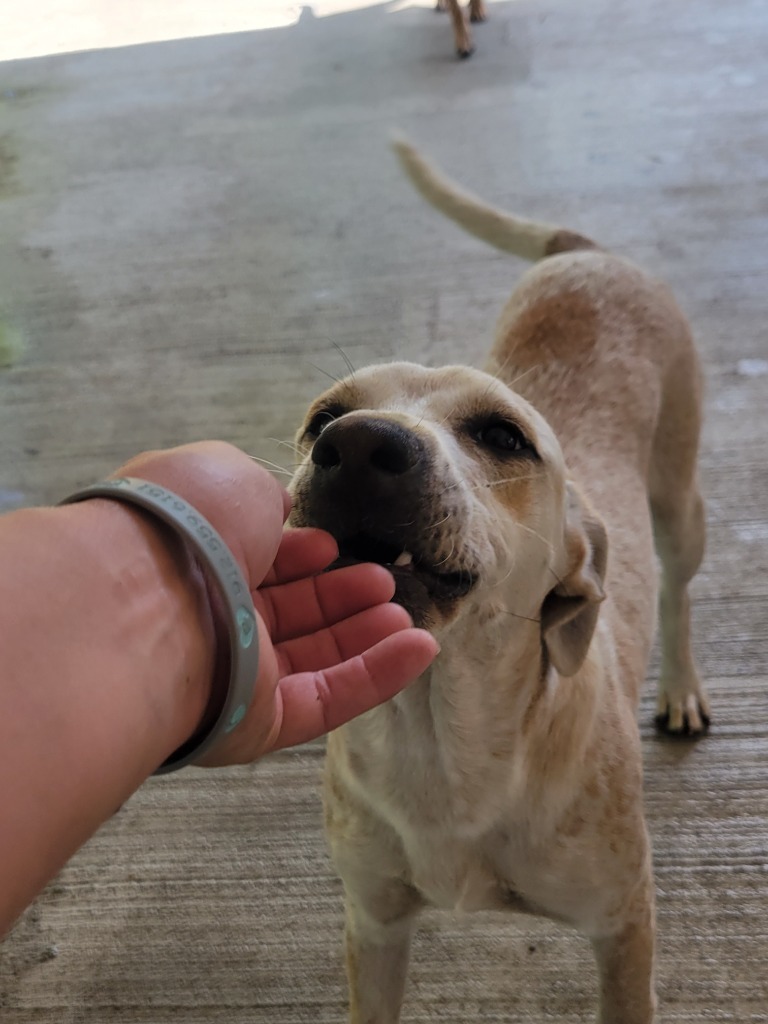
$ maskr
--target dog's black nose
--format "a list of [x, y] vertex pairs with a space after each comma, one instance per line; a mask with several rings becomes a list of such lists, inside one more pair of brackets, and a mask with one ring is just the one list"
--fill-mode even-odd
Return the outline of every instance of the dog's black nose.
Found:
[[416, 435], [399, 424], [389, 420], [371, 417], [366, 419], [343, 419], [332, 422], [323, 430], [312, 450], [312, 461], [319, 470], [332, 471], [342, 475], [351, 475], [377, 479], [402, 477], [417, 468], [423, 460], [424, 450], [422, 442]]
[[394, 557], [404, 549], [414, 547], [417, 524], [426, 513], [425, 498], [431, 477], [430, 456], [427, 444], [415, 433], [397, 422], [382, 415], [355, 413], [334, 420], [323, 429], [312, 449], [313, 470], [303, 491], [295, 498], [304, 522], [327, 530], [340, 541], [363, 534], [395, 546]]

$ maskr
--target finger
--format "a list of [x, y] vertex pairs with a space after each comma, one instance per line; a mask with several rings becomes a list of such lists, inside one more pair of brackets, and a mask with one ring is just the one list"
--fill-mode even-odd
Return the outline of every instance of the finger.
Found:
[[386, 568], [372, 563], [361, 563], [290, 583], [262, 589], [256, 595], [259, 610], [266, 620], [274, 643], [279, 643], [297, 637], [314, 633], [366, 608], [390, 601], [396, 589], [393, 578]]
[[325, 531], [314, 528], [297, 528], [284, 531], [273, 567], [264, 579], [263, 586], [272, 586], [298, 579], [321, 572], [338, 556], [338, 546], [333, 537]]
[[274, 749], [301, 744], [332, 730], [389, 699], [424, 672], [440, 649], [431, 635], [422, 630], [407, 629], [388, 637], [364, 653], [332, 668], [315, 672], [301, 673], [282, 679], [279, 685], [282, 705], [282, 721]]
[[290, 640], [278, 646], [277, 653], [280, 660], [280, 676], [301, 672], [325, 669], [359, 655], [391, 634], [412, 627], [411, 617], [402, 607], [384, 602], [343, 620], [328, 628]]

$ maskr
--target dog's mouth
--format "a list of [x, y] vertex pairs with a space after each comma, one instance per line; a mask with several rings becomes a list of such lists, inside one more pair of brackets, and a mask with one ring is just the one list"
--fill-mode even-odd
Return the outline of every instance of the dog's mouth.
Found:
[[362, 532], [350, 537], [337, 539], [339, 550], [338, 564], [349, 564], [353, 562], [373, 562], [385, 566], [394, 576], [397, 587], [395, 598], [408, 609], [413, 603], [414, 584], [424, 589], [428, 598], [437, 605], [457, 600], [467, 595], [477, 581], [476, 574], [465, 568], [451, 569], [446, 562], [433, 564], [423, 553], [390, 540], [385, 540]]

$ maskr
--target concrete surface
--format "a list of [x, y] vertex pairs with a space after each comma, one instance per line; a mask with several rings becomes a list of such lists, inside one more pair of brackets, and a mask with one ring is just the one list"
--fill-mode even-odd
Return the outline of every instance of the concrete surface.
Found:
[[[522, 0], [494, 5], [469, 63], [453, 59], [449, 23], [426, 9], [381, 4], [321, 17], [307, 8], [280, 27], [24, 59], [0, 64], [0, 320], [26, 341], [20, 361], [0, 373], [0, 502], [3, 508], [56, 499], [141, 448], [222, 436], [289, 468], [290, 451], [269, 438], [289, 438], [307, 401], [350, 359], [357, 365], [404, 355], [431, 363], [481, 360], [497, 313], [521, 267], [466, 237], [418, 202], [385, 147], [390, 128], [402, 128], [470, 188], [501, 204], [585, 231], [669, 279], [696, 328], [710, 385], [702, 470], [708, 502], [710, 549], [696, 588], [696, 650], [714, 697], [715, 729], [695, 748], [658, 742], [649, 728], [652, 683], [642, 709], [649, 814], [659, 885], [661, 1021], [768, 1021], [768, 750], [765, 613], [768, 524], [766, 285], [768, 221], [768, 4], [609, 0]], [[0, 1018], [10, 1024], [292, 1024], [343, 1020], [339, 887], [325, 854], [317, 789], [322, 749], [317, 745], [241, 770], [211, 775], [193, 771], [149, 783], [73, 861], [4, 943], [0, 965]], [[594, 971], [585, 941], [552, 925], [480, 915], [461, 920], [428, 916], [415, 948], [404, 1021], [591, 1021], [595, 999]], [[2, 55], [41, 52], [63, 31], [62, 48], [114, 44], [116, 36], [89, 43], [94, 3], [48, 1], [35, 23], [3, 15]], [[219, 30], [239, 4], [219, 3]]]

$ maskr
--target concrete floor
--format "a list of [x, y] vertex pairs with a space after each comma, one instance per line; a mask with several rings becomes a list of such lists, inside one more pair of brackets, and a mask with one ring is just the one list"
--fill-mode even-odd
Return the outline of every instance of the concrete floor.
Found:
[[[696, 587], [696, 651], [714, 698], [715, 728], [694, 748], [658, 742], [650, 730], [652, 684], [642, 708], [649, 816], [659, 889], [661, 1021], [768, 1021], [768, 725], [766, 609], [768, 554], [766, 272], [768, 268], [768, 2], [523, 0], [494, 4], [470, 62], [455, 61], [448, 22], [425, 9], [380, 4], [320, 18], [306, 7], [296, 22], [280, 27], [0, 63], [0, 320], [26, 343], [21, 359], [0, 373], [0, 508], [57, 499], [140, 449], [218, 435], [289, 467], [290, 452], [273, 440], [290, 437], [306, 402], [345, 365], [405, 356], [429, 363], [482, 360], [494, 319], [521, 267], [466, 237], [418, 202], [386, 149], [390, 128], [403, 129], [467, 186], [501, 205], [582, 230], [668, 279], [694, 323], [709, 383], [703, 465], [711, 548]], [[149, 783], [63, 872], [4, 944], [0, 964], [0, 1017], [10, 1024], [285, 1024], [343, 1020], [340, 889], [324, 852], [317, 783], [323, 748], [314, 745], [246, 769], [210, 774], [194, 771]], [[458, 920], [431, 914], [417, 940], [404, 1021], [591, 1021], [596, 981], [586, 942], [552, 925], [480, 915]], [[90, 21], [12, 25], [6, 14], [1, 54], [39, 53], [53, 24], [67, 45], [105, 45]], [[90, 14], [95, 3], [70, 0], [48, 13]], [[223, 18], [243, 4], [218, 3]]]

